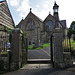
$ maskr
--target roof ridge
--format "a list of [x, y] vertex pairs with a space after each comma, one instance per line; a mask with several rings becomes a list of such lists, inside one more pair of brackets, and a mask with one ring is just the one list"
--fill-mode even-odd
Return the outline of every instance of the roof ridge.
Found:
[[36, 17], [42, 22], [44, 21], [33, 13], [31, 12], [29, 12], [31, 13]]

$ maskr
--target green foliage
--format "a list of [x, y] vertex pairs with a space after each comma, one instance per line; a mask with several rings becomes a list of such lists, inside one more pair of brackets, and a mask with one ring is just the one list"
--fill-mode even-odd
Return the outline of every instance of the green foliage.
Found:
[[31, 48], [32, 50], [34, 46], [33, 45], [29, 45], [28, 48], [29, 49], [31, 50]]
[[75, 22], [74, 20], [71, 24], [70, 28], [71, 30], [75, 30]]
[[46, 43], [48, 44], [43, 44], [43, 48], [51, 46], [50, 45], [50, 43]]
[[71, 46], [72, 51], [75, 51], [75, 41], [72, 41]]
[[73, 21], [70, 26], [70, 27], [68, 30], [67, 29], [68, 33], [69, 39], [73, 33], [75, 36], [75, 21]]

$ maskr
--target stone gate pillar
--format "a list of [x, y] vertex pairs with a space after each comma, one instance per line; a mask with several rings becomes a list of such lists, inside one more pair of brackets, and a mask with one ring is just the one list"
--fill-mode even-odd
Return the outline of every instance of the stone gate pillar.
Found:
[[64, 67], [63, 58], [63, 52], [62, 41], [63, 37], [62, 30], [58, 29], [55, 29], [54, 32], [53, 37], [54, 35], [54, 67], [57, 68], [63, 68]]
[[19, 28], [17, 28], [13, 30], [12, 37], [12, 46], [11, 44], [12, 50], [12, 57], [11, 70], [19, 69], [21, 67], [22, 59], [22, 34]]

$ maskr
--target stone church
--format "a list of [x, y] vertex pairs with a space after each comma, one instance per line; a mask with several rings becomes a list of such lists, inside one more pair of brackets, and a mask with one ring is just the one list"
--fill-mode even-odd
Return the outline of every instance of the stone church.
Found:
[[26, 37], [28, 40], [28, 45], [35, 44], [41, 44], [49, 42], [51, 34], [52, 34], [54, 29], [57, 28], [61, 28], [62, 29], [63, 37], [64, 40], [67, 34], [66, 20], [60, 20], [59, 17], [58, 9], [59, 7], [56, 3], [55, 1], [53, 8], [53, 15], [52, 15], [49, 13], [47, 17], [46, 17], [44, 21], [42, 20], [33, 13], [32, 12], [30, 7], [30, 11], [24, 20], [23, 18], [17, 26], [19, 28], [24, 29], [22, 30], [26, 32]]

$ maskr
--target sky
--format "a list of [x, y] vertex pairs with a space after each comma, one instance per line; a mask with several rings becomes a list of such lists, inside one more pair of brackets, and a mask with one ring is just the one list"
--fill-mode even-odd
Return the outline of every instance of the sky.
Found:
[[32, 12], [36, 15], [43, 20], [47, 17], [50, 12], [53, 16], [53, 6], [55, 1], [57, 1], [55, 2], [59, 5], [59, 9], [58, 13], [59, 11], [59, 16], [60, 20], [66, 20], [67, 24], [67, 27], [71, 27], [70, 26], [73, 20], [74, 22], [75, 20], [75, 0], [8, 0], [7, 1], [11, 14], [16, 25], [20, 22], [22, 18], [24, 19], [30, 11], [30, 8], [32, 8]]

